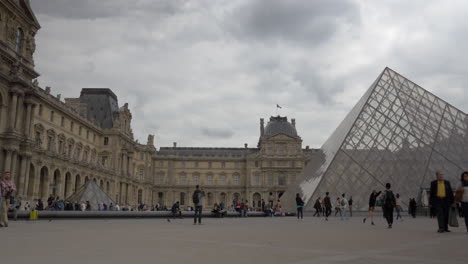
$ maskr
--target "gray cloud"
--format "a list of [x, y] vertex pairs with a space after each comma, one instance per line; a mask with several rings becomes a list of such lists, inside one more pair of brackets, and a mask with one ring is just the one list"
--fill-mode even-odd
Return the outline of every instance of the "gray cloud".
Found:
[[263, 42], [268, 42], [268, 45], [275, 45], [277, 41], [297, 41], [311, 43], [315, 45], [322, 43], [329, 39], [340, 27], [351, 24], [357, 24], [360, 20], [359, 7], [354, 1], [344, 0], [321, 0], [317, 1], [299, 0], [284, 1], [280, 0], [262, 0], [258, 1], [250, 1], [234, 10], [228, 25], [238, 36], [250, 38]]
[[225, 138], [230, 138], [234, 135], [233, 131], [228, 130], [224, 129], [214, 128], [202, 128], [201, 131], [202, 135], [209, 137], [222, 138], [227, 139]]
[[67, 19], [93, 19], [115, 17], [130, 15], [137, 16], [143, 13], [151, 14], [155, 18], [161, 15], [170, 15], [179, 11], [185, 1], [181, 0], [163, 1], [158, 0], [154, 1], [146, 0], [134, 0], [130, 1], [126, 0], [98, 0], [100, 1], [91, 0], [33, 0], [32, 3], [34, 10], [38, 15], [45, 15]]
[[[468, 37], [457, 32], [465, 32], [468, 27], [464, 13], [467, 3], [461, 2], [451, 5], [437, 1], [311, 1], [245, 0], [195, 1], [105, 0], [99, 1], [35, 0], [31, 2], [42, 27], [38, 34], [35, 62], [42, 86], [52, 86], [52, 94], [60, 93], [64, 97], [78, 97], [81, 87], [110, 87], [118, 96], [120, 106], [127, 101], [133, 114], [132, 124], [136, 138], [144, 142], [148, 133], [156, 134], [156, 146], [171, 146], [174, 141], [181, 146], [242, 147], [244, 142], [255, 147], [259, 134], [259, 118], [278, 114], [296, 118], [298, 132], [304, 140], [303, 144], [319, 148], [384, 68], [389, 66], [454, 105], [466, 111], [468, 56], [460, 49], [468, 44]], [[284, 107], [277, 114], [275, 107], [277, 103]]]

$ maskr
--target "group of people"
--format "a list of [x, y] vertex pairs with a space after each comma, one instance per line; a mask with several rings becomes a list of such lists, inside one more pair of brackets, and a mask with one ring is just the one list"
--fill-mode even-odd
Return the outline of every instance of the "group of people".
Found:
[[[332, 203], [328, 192], [326, 192], [325, 196], [322, 200], [320, 196], [315, 200], [314, 206], [315, 212], [313, 216], [316, 217], [325, 216], [325, 219], [328, 220], [328, 217], [331, 215], [333, 206], [335, 209], [335, 216], [340, 215], [341, 219], [347, 218], [347, 213], [349, 209], [349, 214], [352, 218], [352, 210], [353, 200], [351, 196], [348, 201], [344, 192], [341, 197], [337, 197], [334, 207]], [[296, 204], [299, 210], [300, 207], [298, 199], [300, 194], [296, 194]], [[298, 209], [298, 214], [300, 213], [302, 215], [302, 209], [303, 205], [301, 206], [301, 213]]]
[[[437, 179], [431, 182], [430, 188], [429, 209], [437, 216], [439, 233], [449, 232], [449, 211], [453, 208], [459, 208], [464, 217], [466, 227], [468, 233], [468, 172], [461, 173], [460, 185], [454, 192], [449, 181], [445, 180], [442, 172], [436, 171]], [[378, 203], [382, 207], [384, 216], [388, 224], [388, 228], [392, 228], [395, 209], [397, 219], [401, 219], [402, 206], [399, 193], [395, 195], [391, 189], [391, 183], [386, 183], [384, 191], [373, 190], [369, 198], [369, 215], [363, 219], [364, 224], [369, 217], [372, 226], [374, 222], [375, 207]], [[0, 181], [0, 227], [8, 227], [8, 210], [12, 209], [15, 215], [22, 205], [20, 197], [15, 197], [16, 189], [15, 183], [11, 179], [11, 172], [4, 172], [3, 177]], [[52, 195], [48, 198], [46, 208], [40, 198], [33, 209], [40, 210], [93, 210], [89, 201], [72, 204]], [[328, 191], [323, 199], [319, 198], [314, 202], [315, 216], [325, 216], [326, 221], [331, 214], [333, 205]], [[351, 196], [348, 200], [344, 193], [334, 203], [335, 217], [339, 214], [342, 220], [347, 217], [347, 211], [351, 217], [353, 201]], [[204, 192], [198, 184], [192, 198], [194, 206], [194, 224], [201, 224], [203, 206]], [[262, 199], [259, 205], [259, 209], [272, 217], [276, 213], [282, 214], [282, 207], [279, 199], [274, 206], [272, 201], [267, 203]], [[248, 200], [233, 200], [232, 208], [242, 217], [246, 217], [249, 209]], [[296, 197], [297, 219], [303, 219], [304, 202], [298, 193]], [[118, 205], [99, 203], [97, 210], [105, 211], [110, 210], [118, 211], [122, 209]], [[222, 217], [226, 212], [224, 203], [214, 205], [212, 212]], [[416, 214], [416, 201], [412, 197], [409, 204], [409, 212], [414, 218]], [[181, 215], [180, 203], [176, 202], [171, 209], [174, 216]], [[32, 210], [31, 206], [27, 202], [23, 209]], [[161, 210], [160, 206], [153, 206], [151, 210]], [[138, 210], [145, 210], [145, 206], [139, 205]]]

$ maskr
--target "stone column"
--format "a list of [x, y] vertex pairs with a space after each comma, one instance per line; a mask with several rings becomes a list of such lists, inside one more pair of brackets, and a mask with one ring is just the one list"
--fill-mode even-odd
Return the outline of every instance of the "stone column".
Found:
[[33, 197], [28, 197], [29, 179], [30, 175], [30, 171], [31, 165], [30, 167], [31, 160], [31, 156], [26, 156], [26, 162], [25, 166], [26, 168], [24, 178], [24, 184], [23, 193], [22, 191], [23, 198], [26, 197], [30, 200]]
[[24, 195], [25, 180], [26, 176], [27, 158], [28, 157], [24, 156], [23, 157], [21, 160], [19, 174], [19, 183], [17, 187], [17, 193], [20, 195]]
[[4, 171], [10, 171], [11, 173], [11, 168], [12, 152], [14, 152], [10, 149], [5, 149], [6, 153], [6, 155], [4, 165]]
[[32, 105], [27, 100], [25, 101], [26, 105], [26, 117], [24, 129], [24, 133], [26, 137], [26, 138], [30, 138], [30, 133], [31, 120], [32, 122], [31, 117]]
[[19, 95], [18, 100], [16, 112], [17, 113], [16, 116], [15, 129], [22, 132], [23, 131], [22, 127], [24, 120], [23, 114], [24, 112], [24, 108], [23, 103], [24, 105], [24, 97], [23, 95]]
[[33, 139], [32, 130], [33, 132], [34, 122], [33, 124], [34, 116], [34, 110], [36, 106], [36, 104], [31, 104], [30, 119], [29, 125], [27, 133], [28, 133], [28, 137], [31, 139]]
[[17, 109], [18, 95], [15, 91], [12, 93], [11, 106], [9, 110], [10, 112], [10, 122], [9, 126], [13, 131], [15, 128]]

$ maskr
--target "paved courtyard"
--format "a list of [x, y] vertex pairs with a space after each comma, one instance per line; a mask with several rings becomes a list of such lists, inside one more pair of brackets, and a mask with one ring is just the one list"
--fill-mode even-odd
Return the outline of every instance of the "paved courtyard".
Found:
[[1, 263], [46, 263], [50, 264], [57, 263], [130, 263], [270, 263], [394, 263], [468, 263], [468, 235], [464, 227], [452, 228], [452, 233], [436, 234], [436, 221], [425, 218], [411, 219], [407, 218], [401, 222], [396, 222], [391, 230], [385, 228], [384, 220], [379, 217], [376, 221], [377, 225], [363, 224], [360, 217], [345, 221], [333, 218], [329, 221], [308, 217], [301, 221], [291, 217], [276, 218], [248, 218], [204, 219], [204, 225], [194, 226], [191, 219], [179, 219], [169, 222], [165, 219], [56, 220], [41, 220], [36, 222], [22, 221], [10, 223], [10, 228], [0, 228], [0, 253]]

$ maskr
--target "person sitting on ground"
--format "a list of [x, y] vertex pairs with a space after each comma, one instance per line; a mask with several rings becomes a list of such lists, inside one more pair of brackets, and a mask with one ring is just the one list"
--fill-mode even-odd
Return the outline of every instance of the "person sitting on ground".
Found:
[[181, 218], [182, 216], [180, 208], [180, 204], [178, 200], [176, 203], [174, 203], [171, 209], [172, 215], [174, 219], [177, 216]]

